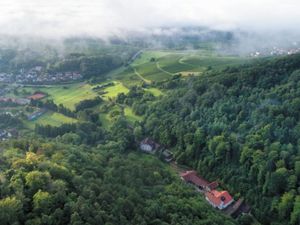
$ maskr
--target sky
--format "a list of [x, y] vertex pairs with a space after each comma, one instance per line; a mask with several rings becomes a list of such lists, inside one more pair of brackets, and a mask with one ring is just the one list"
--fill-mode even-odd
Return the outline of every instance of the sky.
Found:
[[271, 32], [293, 32], [300, 28], [300, 0], [0, 0], [0, 35], [12, 35], [35, 36], [57, 37], [76, 36], [84, 35], [104, 37], [114, 34], [118, 34], [125, 30], [138, 31], [146, 30], [152, 27], [171, 26], [206, 26], [210, 28], [223, 30], [238, 29], [254, 31]]

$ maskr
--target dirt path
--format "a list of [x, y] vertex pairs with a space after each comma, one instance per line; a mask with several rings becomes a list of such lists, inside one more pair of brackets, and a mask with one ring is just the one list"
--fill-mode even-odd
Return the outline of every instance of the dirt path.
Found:
[[134, 71], [135, 74], [142, 80], [146, 83], [149, 83], [147, 84], [151, 83], [151, 81], [144, 78], [136, 69], [136, 68], [133, 67]]
[[181, 57], [178, 61], [178, 63], [185, 65], [191, 66], [195, 67], [196, 65], [184, 62], [184, 60], [185, 56]]
[[169, 75], [173, 76], [174, 74], [175, 73], [171, 73], [161, 68], [159, 62], [156, 62], [156, 65], [157, 69]]

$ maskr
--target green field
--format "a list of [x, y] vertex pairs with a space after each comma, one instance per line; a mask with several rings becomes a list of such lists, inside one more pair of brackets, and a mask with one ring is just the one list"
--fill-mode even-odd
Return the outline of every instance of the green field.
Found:
[[46, 113], [37, 119], [33, 121], [26, 121], [25, 124], [28, 128], [33, 129], [35, 129], [34, 128], [36, 124], [43, 125], [59, 126], [63, 124], [64, 123], [74, 123], [78, 122], [76, 119], [65, 116], [62, 114], [54, 112], [48, 112]]
[[171, 53], [168, 51], [153, 51], [149, 50], [151, 51], [143, 51], [143, 52], [132, 64], [132, 66], [137, 66], [141, 64], [148, 63], [151, 59], [152, 58], [160, 58], [169, 54]]
[[25, 89], [32, 91], [32, 92], [37, 91], [41, 91], [46, 93], [49, 95], [48, 99], [53, 99], [54, 103], [58, 105], [61, 104], [70, 109], [73, 110], [75, 109], [75, 105], [81, 101], [87, 99], [91, 99], [96, 97], [97, 93], [93, 91], [92, 92], [91, 85], [83, 83], [75, 83], [77, 84], [65, 85], [60, 85], [54, 86], [27, 88]]
[[135, 85], [139, 85], [144, 82], [149, 84], [153, 81], [162, 81], [171, 78], [175, 74], [181, 73], [184, 76], [188, 74], [200, 75], [209, 68], [212, 69], [222, 69], [225, 67], [238, 65], [249, 61], [249, 58], [244, 58], [231, 56], [219, 55], [211, 49], [207, 50], [182, 51], [152, 51], [144, 51], [130, 66], [119, 69], [110, 74], [111, 78], [121, 81], [124, 85], [129, 87]]
[[151, 93], [156, 97], [163, 95], [163, 93], [160, 89], [156, 88], [146, 88], [145, 91], [147, 91]]
[[[237, 65], [249, 61], [249, 59], [229, 56], [219, 56], [210, 49], [208, 50], [186, 51], [155, 51], [153, 50], [149, 51], [145, 50], [138, 58], [127, 67], [123, 66], [107, 74], [108, 82], [114, 82], [114, 85], [101, 89], [105, 94], [100, 93], [102, 98], [108, 102], [116, 98], [118, 94], [123, 93], [127, 94], [130, 87], [137, 85], [138, 86], [144, 83], [150, 84], [154, 81], [161, 81], [169, 79], [174, 75], [180, 73], [184, 76], [191, 74], [196, 75], [200, 75], [209, 68], [216, 69], [221, 69], [228, 66]], [[76, 104], [85, 99], [92, 99], [99, 95], [97, 91], [93, 91], [92, 88], [105, 83], [101, 83], [94, 86], [84, 83], [79, 83], [75, 84], [40, 87], [28, 87], [24, 89], [30, 92], [41, 91], [49, 94], [48, 99], [52, 99], [57, 104], [62, 104], [69, 109], [74, 110]], [[57, 113], [47, 113], [36, 121], [32, 122], [25, 122], [32, 128], [36, 123], [45, 125], [47, 124], [55, 126], [59, 126], [63, 123], [71, 123], [77, 121]], [[121, 110], [122, 106], [115, 106], [106, 113], [99, 112], [100, 119], [104, 127], [108, 128], [115, 117], [111, 117], [112, 113]], [[141, 121], [142, 117], [135, 115], [130, 107], [126, 106], [124, 109], [124, 115], [130, 122]], [[154, 87], [144, 89], [157, 97], [165, 94], [159, 89]]]
[[125, 107], [124, 112], [125, 117], [129, 120], [128, 121], [132, 122], [133, 123], [137, 121], [141, 121], [142, 119], [142, 117], [140, 116], [135, 115], [130, 107]]
[[108, 100], [108, 99], [117, 97], [118, 94], [122, 93], [127, 94], [129, 91], [130, 90], [121, 83], [119, 82], [114, 82], [114, 85], [112, 86], [106, 87], [108, 88], [103, 89], [104, 92], [108, 92], [105, 94], [101, 96], [106, 100]]

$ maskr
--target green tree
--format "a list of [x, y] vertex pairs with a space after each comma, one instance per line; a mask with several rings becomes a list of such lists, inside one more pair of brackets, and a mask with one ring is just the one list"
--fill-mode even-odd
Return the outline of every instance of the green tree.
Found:
[[11, 225], [19, 221], [20, 216], [21, 218], [22, 212], [22, 202], [14, 197], [8, 197], [1, 200], [0, 201], [0, 223], [4, 225]]

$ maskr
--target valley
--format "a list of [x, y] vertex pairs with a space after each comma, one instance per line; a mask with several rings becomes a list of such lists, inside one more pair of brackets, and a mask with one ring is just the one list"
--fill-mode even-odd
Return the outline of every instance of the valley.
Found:
[[[123, 166], [131, 170], [132, 159], [144, 163], [150, 159], [149, 173], [160, 160], [168, 162], [159, 165], [160, 173], [154, 168], [154, 182], [160, 182], [161, 176], [168, 177], [167, 184], [172, 184], [181, 189], [181, 194], [176, 193], [176, 202], [186, 198], [180, 195], [188, 191], [194, 200], [201, 202], [201, 209], [205, 209], [216, 220], [227, 218], [229, 224], [241, 223], [248, 225], [267, 224], [271, 221], [266, 218], [264, 214], [277, 216], [276, 211], [270, 211], [270, 196], [275, 195], [278, 202], [275, 207], [279, 207], [286, 196], [292, 198], [298, 179], [294, 171], [294, 164], [289, 162], [294, 151], [291, 143], [296, 143], [296, 134], [291, 125], [292, 118], [280, 125], [265, 123], [278, 115], [279, 103], [284, 100], [278, 97], [278, 90], [283, 90], [296, 84], [298, 77], [298, 55], [280, 58], [270, 57], [255, 59], [251, 57], [220, 54], [216, 51], [204, 49], [196, 50], [175, 50], [171, 49], [157, 50], [145, 49], [139, 51], [126, 63], [108, 72], [68, 83], [58, 84], [41, 83], [35, 84], [3, 82], [0, 102], [2, 122], [0, 123], [1, 135], [1, 146], [10, 150], [4, 151], [3, 157], [8, 154], [18, 154], [15, 149], [11, 148], [12, 144], [28, 146], [34, 150], [26, 151], [15, 157], [20, 161], [24, 157], [37, 157], [37, 163], [42, 165], [46, 159], [38, 157], [46, 154], [53, 160], [60, 157], [55, 149], [65, 147], [72, 150], [75, 145], [77, 154], [85, 154], [81, 157], [128, 157], [129, 164]], [[151, 156], [140, 152], [139, 143], [145, 138], [152, 138], [164, 149]], [[201, 186], [196, 182], [188, 180], [182, 174], [191, 172], [203, 175], [207, 179], [215, 181], [216, 186]], [[226, 207], [214, 204], [214, 195], [226, 194], [230, 201]], [[292, 136], [286, 133], [271, 132], [271, 126], [290, 126], [290, 132], [294, 132]], [[63, 162], [70, 168], [77, 168], [72, 164], [76, 157], [69, 162]], [[47, 153], [47, 143], [51, 143], [53, 153]], [[255, 194], [251, 191], [252, 183], [258, 185]], [[287, 185], [282, 183], [275, 176], [283, 178], [284, 174]], [[269, 167], [263, 167], [262, 160], [269, 160]], [[269, 159], [268, 148], [272, 149], [273, 159]], [[85, 153], [78, 146], [92, 149]], [[269, 70], [277, 72], [264, 72], [267, 67], [274, 68]], [[282, 74], [289, 76], [288, 80], [282, 79]], [[193, 186], [187, 185], [180, 180], [180, 176], [185, 181]], [[264, 205], [256, 200], [263, 197]], [[292, 111], [291, 116], [297, 117], [296, 111]], [[130, 213], [127, 220], [134, 219]], [[292, 103], [297, 109], [297, 101]], [[267, 110], [277, 110], [270, 114]], [[263, 122], [259, 118], [269, 118]], [[232, 215], [236, 220], [231, 219], [228, 215]], [[194, 179], [203, 179], [196, 175]], [[282, 221], [286, 219], [278, 214]], [[131, 180], [133, 186], [137, 181]], [[69, 151], [63, 155], [69, 156]], [[104, 176], [99, 174], [90, 176]], [[54, 172], [51, 177], [56, 178]]]

